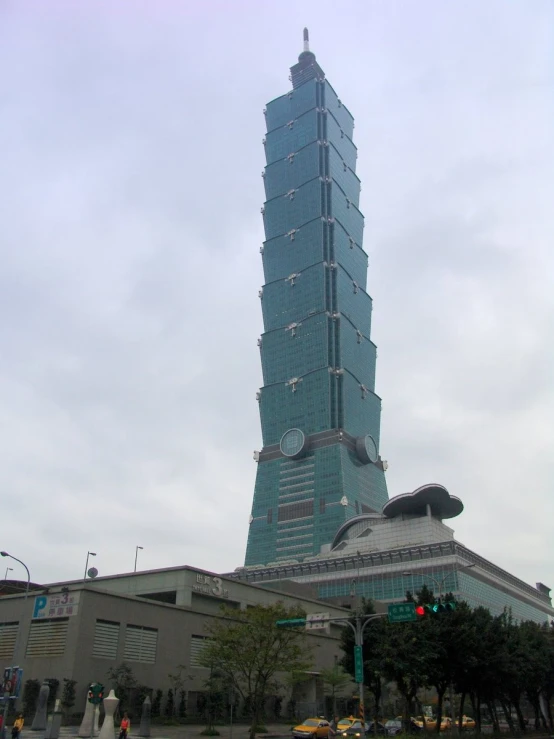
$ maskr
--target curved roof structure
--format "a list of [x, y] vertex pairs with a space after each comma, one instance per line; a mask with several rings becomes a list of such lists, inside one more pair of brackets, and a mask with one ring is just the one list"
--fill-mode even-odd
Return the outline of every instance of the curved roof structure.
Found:
[[383, 507], [383, 514], [388, 518], [394, 518], [401, 514], [426, 515], [427, 506], [430, 506], [431, 514], [436, 517], [442, 519], [454, 518], [462, 512], [464, 507], [462, 501], [448, 492], [446, 488], [439, 484], [427, 484], [410, 493], [401, 494], [394, 497]]

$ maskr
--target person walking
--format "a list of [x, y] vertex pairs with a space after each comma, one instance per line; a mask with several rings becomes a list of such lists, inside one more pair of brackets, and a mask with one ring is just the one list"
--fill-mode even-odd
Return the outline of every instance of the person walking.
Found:
[[119, 739], [127, 739], [130, 728], [130, 721], [126, 712], [125, 712], [122, 719], [120, 724], [120, 728]]
[[13, 726], [11, 736], [12, 734], [12, 739], [18, 739], [24, 725], [24, 719], [22, 714], [20, 713], [15, 720]]

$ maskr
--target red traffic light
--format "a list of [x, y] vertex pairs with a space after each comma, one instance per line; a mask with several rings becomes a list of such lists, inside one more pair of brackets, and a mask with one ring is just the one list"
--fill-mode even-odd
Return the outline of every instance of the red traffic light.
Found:
[[424, 606], [420, 605], [417, 605], [415, 609], [417, 616], [421, 616], [420, 617], [425, 615], [425, 610]]

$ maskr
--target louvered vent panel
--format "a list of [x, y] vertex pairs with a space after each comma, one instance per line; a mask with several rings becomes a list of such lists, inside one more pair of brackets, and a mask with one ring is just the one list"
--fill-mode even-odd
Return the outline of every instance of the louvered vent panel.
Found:
[[57, 619], [53, 620], [44, 620], [33, 622], [30, 629], [26, 653], [26, 657], [49, 657], [62, 656], [64, 652], [67, 635], [68, 625], [68, 619]]
[[124, 660], [153, 664], [156, 662], [156, 655], [158, 630], [146, 627], [134, 626], [127, 625], [126, 629], [126, 633], [124, 655]]
[[194, 635], [192, 635], [191, 638], [190, 655], [191, 653], [190, 662], [191, 667], [200, 667], [204, 666], [200, 663], [200, 656], [206, 643], [206, 637]]
[[100, 620], [96, 620], [95, 634], [93, 648], [93, 657], [104, 658], [113, 660], [117, 659], [118, 642], [119, 636], [120, 624], [115, 622], [111, 622]]
[[18, 629], [18, 622], [12, 622], [10, 623], [4, 623], [0, 624], [0, 658], [6, 659], [10, 659], [13, 657]]

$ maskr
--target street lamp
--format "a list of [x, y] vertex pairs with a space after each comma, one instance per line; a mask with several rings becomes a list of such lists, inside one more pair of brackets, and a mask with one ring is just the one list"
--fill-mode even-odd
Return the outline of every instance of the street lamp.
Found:
[[139, 550], [143, 550], [143, 547], [137, 545], [135, 551], [135, 557], [134, 568], [134, 572], [136, 572], [137, 568], [137, 564], [138, 552]]
[[[8, 557], [21, 564], [25, 569], [27, 573], [27, 583], [25, 593], [25, 600], [27, 599], [29, 591], [30, 581], [30, 575], [28, 567], [22, 561], [10, 554], [5, 551], [0, 551], [0, 556], [4, 557]], [[8, 570], [14, 568], [7, 568], [6, 575]]]
[[[445, 585], [448, 578], [452, 573], [452, 572], [456, 572], [474, 567], [475, 567], [475, 562], [470, 564], [464, 565], [455, 568], [451, 571], [446, 574], [440, 581], [434, 577], [426, 573], [421, 572], [417, 573], [417, 574], [430, 580], [436, 585], [437, 589], [437, 596], [440, 600], [442, 594], [442, 590]], [[402, 573], [403, 576], [412, 576], [412, 591], [413, 589], [413, 571], [407, 571]]]
[[84, 574], [83, 582], [87, 581], [86, 580], [88, 568], [89, 557], [92, 556], [96, 557], [96, 553], [88, 551], [87, 553], [85, 569]]
[[9, 571], [13, 571], [13, 568], [7, 567], [6, 570], [4, 580], [7, 580], [8, 573]]

